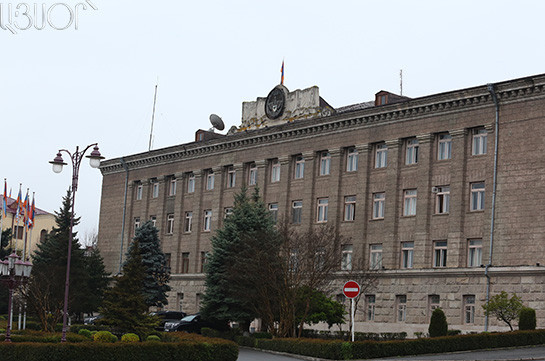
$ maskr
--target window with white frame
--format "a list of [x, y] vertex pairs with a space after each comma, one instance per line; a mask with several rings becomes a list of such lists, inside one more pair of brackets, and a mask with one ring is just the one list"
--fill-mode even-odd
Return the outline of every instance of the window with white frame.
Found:
[[136, 200], [140, 200], [142, 199], [143, 191], [143, 185], [140, 183], [138, 183], [136, 189]]
[[134, 218], [134, 228], [135, 230], [139, 228], [140, 226], [140, 219], [141, 218], [138, 217]]
[[251, 163], [249, 167], [248, 181], [248, 185], [253, 186], [257, 184], [258, 169], [256, 164], [255, 163]]
[[375, 319], [375, 314], [376, 296], [374, 295], [367, 295], [365, 296], [366, 308], [366, 317], [367, 321], [374, 321]]
[[407, 269], [413, 268], [414, 242], [402, 242], [401, 253], [401, 267]]
[[176, 299], [177, 304], [177, 308], [179, 311], [183, 311], [183, 305], [184, 293], [180, 292], [178, 293], [177, 294], [177, 301]]
[[233, 166], [229, 166], [227, 169], [227, 185], [226, 183], [227, 188], [231, 188], [235, 187], [236, 183], [236, 171], [234, 167]]
[[278, 182], [280, 181], [280, 177], [281, 165], [279, 160], [277, 159], [271, 161], [271, 182]]
[[406, 320], [407, 306], [407, 299], [406, 295], [397, 295], [396, 298], [396, 321], [399, 322], [405, 322]]
[[435, 195], [435, 214], [445, 214], [449, 213], [450, 199], [450, 186], [440, 186], [438, 187], [434, 187]]
[[185, 273], [183, 274], [189, 273], [189, 257], [190, 253], [188, 252], [183, 252], [181, 255], [181, 268], [180, 273]]
[[352, 270], [353, 246], [353, 245], [349, 244], [351, 245], [343, 245], [341, 251], [341, 270]]
[[355, 218], [356, 196], [346, 196], [344, 199], [344, 221], [353, 221], [356, 219]]
[[290, 251], [289, 268], [290, 272], [297, 272], [298, 270], [299, 261], [298, 257], [298, 253], [297, 249], [291, 249]]
[[404, 190], [404, 200], [403, 215], [406, 216], [412, 216], [416, 215], [417, 194], [417, 190], [415, 189]]
[[204, 214], [203, 231], [210, 231], [211, 229], [212, 211], [213, 210], [206, 210], [205, 209]]
[[200, 272], [203, 273], [205, 272], [205, 268], [207, 263], [209, 254], [205, 251], [201, 251], [201, 267]]
[[435, 240], [434, 245], [433, 266], [436, 267], [446, 267], [447, 263], [447, 241], [436, 241]]
[[382, 244], [371, 244], [370, 247], [370, 269], [376, 270], [377, 269], [381, 269], [382, 267]]
[[156, 216], [150, 216], [150, 220], [154, 228], [155, 226], [156, 228], [156, 220], [157, 220]]
[[314, 266], [315, 264], [315, 269], [320, 271], [324, 269], [325, 265], [325, 248], [323, 247], [318, 247], [316, 251], [315, 252], [315, 261]]
[[189, 233], [192, 231], [192, 224], [193, 212], [189, 211], [185, 213], [184, 232]]
[[169, 190], [168, 195], [171, 196], [175, 196], [176, 194], [176, 187], [177, 181], [176, 183], [176, 178], [172, 177], [171, 177], [169, 181]]
[[431, 317], [432, 314], [435, 309], [440, 308], [440, 296], [438, 295], [429, 295], [428, 298], [428, 322], [430, 321]]
[[348, 148], [347, 153], [347, 162], [346, 171], [348, 172], [352, 172], [357, 171], [358, 167], [358, 152], [356, 148], [352, 147], [353, 148]]
[[452, 137], [450, 134], [446, 133], [440, 133], [442, 134], [438, 134], [438, 148], [437, 159], [440, 160], [444, 160], [451, 159], [452, 153]]
[[406, 157], [405, 161], [406, 165], [410, 165], [419, 163], [418, 162], [418, 158], [419, 142], [417, 138], [411, 138], [406, 140]]
[[191, 174], [188, 174], [187, 187], [187, 192], [190, 193], [194, 193], [195, 189], [195, 176], [193, 173], [189, 173]]
[[295, 163], [294, 178], [297, 179], [302, 179], [304, 176], [304, 171], [305, 161], [303, 156], [301, 155], [297, 155], [295, 158]]
[[174, 214], [168, 214], [167, 217], [166, 233], [169, 234], [173, 234], [174, 230]]
[[476, 183], [471, 183], [471, 191], [470, 210], [473, 211], [477, 211], [484, 210], [485, 194], [485, 183], [483, 182], [480, 182]]
[[275, 223], [277, 223], [278, 215], [278, 203], [270, 203], [268, 206], [269, 211], [274, 222]]
[[468, 267], [477, 267], [481, 266], [482, 262], [482, 240], [480, 239], [472, 239], [468, 241]]
[[152, 198], [158, 198], [159, 194], [159, 182], [155, 179], [153, 180], [151, 180], [152, 190]]
[[301, 224], [302, 218], [302, 201], [293, 201], [292, 204], [292, 223], [295, 224]]
[[463, 309], [464, 314], [463, 316], [464, 324], [474, 324], [475, 312], [475, 295], [464, 295], [463, 297], [464, 311]]
[[233, 208], [231, 207], [228, 207], [224, 208], [224, 218], [226, 218], [232, 214], [233, 212]]
[[213, 170], [209, 169], [207, 172], [206, 186], [206, 190], [212, 190], [214, 189], [215, 177]]
[[327, 222], [328, 214], [328, 198], [321, 198], [317, 200], [317, 217], [316, 221], [319, 223], [323, 223]]
[[171, 267], [171, 253], [165, 253], [165, 263], [166, 267], [170, 269]]
[[380, 143], [375, 145], [375, 168], [383, 168], [387, 166], [387, 152], [388, 148], [386, 144], [384, 143]]
[[472, 130], [472, 155], [482, 155], [487, 153], [487, 130], [483, 128], [477, 128]]
[[328, 175], [330, 174], [331, 156], [329, 152], [325, 151], [320, 153], [320, 176]]
[[384, 218], [385, 198], [385, 194], [384, 192], [380, 192], [378, 193], [374, 193], [373, 196], [373, 213], [372, 218], [375, 219], [382, 219]]

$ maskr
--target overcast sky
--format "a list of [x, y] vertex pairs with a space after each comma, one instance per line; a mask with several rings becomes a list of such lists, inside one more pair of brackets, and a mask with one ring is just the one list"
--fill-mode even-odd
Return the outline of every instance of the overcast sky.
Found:
[[[318, 85], [321, 95], [333, 108], [371, 100], [380, 89], [399, 93], [399, 71], [403, 68], [403, 96], [416, 97], [536, 74], [545, 73], [544, 26], [545, 2], [537, 1], [258, 1], [183, 1], [67, 0], [59, 5], [53, 5], [60, 0], [41, 0], [48, 13], [43, 31], [32, 28], [22, 30], [30, 21], [22, 15], [24, 4], [15, 14], [18, 1], [2, 1], [0, 38], [1, 66], [0, 109], [3, 155], [0, 170], [0, 177], [6, 177], [15, 197], [20, 183], [36, 195], [37, 207], [52, 212], [58, 209], [71, 181], [71, 168], [55, 175], [48, 164], [60, 147], [72, 151], [98, 141], [103, 156], [110, 158], [146, 151], [148, 147], [155, 84], [158, 80], [158, 95], [152, 149], [193, 141], [197, 128], [209, 129], [209, 114], [216, 113], [223, 118], [227, 128], [240, 124], [242, 102], [265, 96], [280, 80], [280, 64], [285, 60], [285, 85], [292, 90]], [[86, 162], [81, 167], [75, 213], [81, 216], [80, 237], [97, 230], [102, 176]], [[71, 26], [64, 30], [54, 30], [70, 24], [69, 8], [73, 13]], [[28, 3], [34, 26], [34, 3]], [[11, 23], [8, 18], [9, 5], [12, 13]], [[76, 5], [78, 26], [75, 31]]]

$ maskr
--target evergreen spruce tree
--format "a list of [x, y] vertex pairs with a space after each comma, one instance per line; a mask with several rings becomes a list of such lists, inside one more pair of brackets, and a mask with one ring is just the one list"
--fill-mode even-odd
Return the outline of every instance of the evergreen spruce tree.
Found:
[[433, 312], [431, 316], [430, 323], [428, 330], [430, 337], [435, 337], [446, 336], [448, 333], [448, 324], [445, 315], [441, 308], [436, 308]]
[[171, 289], [168, 283], [170, 279], [170, 270], [166, 263], [166, 258], [161, 248], [161, 244], [158, 235], [158, 231], [149, 220], [136, 230], [134, 239], [138, 241], [139, 248], [142, 258], [142, 262], [145, 268], [145, 273], [143, 293], [145, 301], [148, 306], [153, 306], [162, 307], [168, 303], [167, 298], [167, 292]]
[[112, 288], [106, 291], [104, 301], [100, 313], [104, 316], [100, 323], [113, 326], [117, 330], [124, 333], [130, 332], [138, 334], [141, 338], [150, 332], [157, 323], [156, 319], [148, 315], [148, 305], [146, 304], [143, 291], [145, 286], [146, 271], [146, 267], [144, 266], [138, 239], [134, 239], [129, 249], [128, 256], [123, 268], [123, 274], [116, 279], [115, 284]]
[[103, 302], [104, 293], [107, 288], [109, 283], [108, 274], [105, 269], [102, 257], [97, 247], [95, 245], [86, 252], [84, 268], [87, 279], [87, 283], [86, 287], [87, 291], [87, 297], [83, 300], [80, 309], [87, 314], [98, 310]]

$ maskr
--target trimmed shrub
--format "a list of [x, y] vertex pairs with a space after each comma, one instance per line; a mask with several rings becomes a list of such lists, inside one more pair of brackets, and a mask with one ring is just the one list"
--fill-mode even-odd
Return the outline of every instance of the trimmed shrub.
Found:
[[123, 342], [139, 342], [140, 340], [139, 336], [133, 333], [129, 333], [122, 335], [121, 340]]
[[447, 332], [447, 336], [452, 336], [459, 335], [461, 334], [461, 330], [453, 329], [449, 329]]
[[256, 340], [254, 337], [242, 336], [235, 336], [235, 341], [238, 345], [248, 347], [252, 347], [252, 348], [256, 347]]
[[257, 339], [257, 338], [272, 339], [272, 334], [271, 334], [267, 332], [254, 332], [251, 336]]
[[146, 339], [146, 341], [161, 341], [161, 338], [159, 336], [155, 335], [149, 335]]
[[519, 319], [519, 330], [535, 330], [536, 326], [536, 314], [535, 310], [529, 307], [523, 307], [520, 312]]
[[93, 339], [96, 342], [102, 342], [113, 343], [117, 341], [117, 337], [110, 332], [108, 331], [99, 331], [94, 334]]
[[448, 332], [448, 326], [445, 314], [440, 308], [436, 308], [433, 312], [431, 316], [430, 324], [428, 330], [430, 337], [435, 337], [446, 336]]
[[92, 332], [90, 330], [86, 329], [81, 329], [78, 331], [78, 335], [80, 335], [84, 336], [88, 338], [92, 338], [93, 336]]

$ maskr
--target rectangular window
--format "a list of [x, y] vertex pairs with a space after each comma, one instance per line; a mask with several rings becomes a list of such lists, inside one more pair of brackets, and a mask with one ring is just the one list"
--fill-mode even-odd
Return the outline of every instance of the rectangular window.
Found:
[[232, 214], [233, 212], [233, 208], [231, 207], [228, 207], [224, 208], [224, 218], [226, 218]]
[[178, 308], [177, 306], [178, 311], [183, 311], [183, 304], [184, 294], [180, 292], [181, 293], [177, 293], [177, 302]]
[[167, 217], [167, 225], [166, 230], [167, 234], [173, 234], [174, 228], [174, 214], [168, 214]]
[[416, 189], [412, 189], [410, 190], [405, 190], [404, 193], [404, 202], [403, 215], [406, 216], [412, 216], [416, 215], [417, 194], [417, 190]]
[[169, 196], [175, 196], [176, 194], [176, 178], [172, 177], [169, 182]]
[[304, 176], [304, 171], [305, 161], [302, 155], [299, 155], [295, 157], [295, 169], [294, 178], [297, 179], [302, 179]]
[[405, 322], [406, 320], [407, 304], [407, 299], [406, 295], [397, 295], [396, 298], [396, 310], [397, 308], [396, 321], [399, 322]]
[[[140, 226], [140, 219], [141, 218], [138, 217], [134, 218], [134, 228], [135, 230], [139, 228]], [[22, 240], [22, 237], [21, 238]]]
[[330, 153], [326, 151], [320, 153], [320, 175], [322, 176], [331, 174], [330, 173], [331, 156]]
[[293, 201], [292, 204], [292, 223], [295, 224], [301, 224], [302, 218], [302, 201]]
[[275, 223], [277, 223], [278, 217], [278, 203], [270, 203], [268, 207], [269, 211], [274, 222]]
[[471, 191], [470, 210], [473, 211], [477, 211], [484, 210], [485, 194], [485, 184], [484, 182], [481, 182], [477, 183], [471, 183]]
[[386, 144], [385, 143], [375, 144], [375, 168], [383, 168], [387, 166], [387, 151], [388, 149]]
[[320, 198], [322, 199], [318, 199], [317, 206], [317, 222], [319, 223], [323, 223], [327, 222], [328, 214], [328, 198]]
[[215, 177], [213, 170], [208, 170], [207, 173], [206, 190], [212, 190], [214, 189]]
[[271, 161], [271, 182], [278, 182], [280, 181], [280, 177], [281, 165], [278, 159]]
[[212, 211], [213, 210], [206, 210], [205, 209], [204, 214], [203, 231], [210, 231], [211, 229]]
[[482, 240], [478, 239], [473, 239], [475, 240], [469, 240], [468, 243], [468, 267], [479, 267], [482, 263]]
[[406, 140], [406, 165], [418, 164], [418, 157], [419, 143], [418, 139], [414, 138], [413, 138]]
[[473, 129], [472, 134], [472, 155], [482, 155], [487, 153], [487, 130], [483, 128], [476, 128], [478, 129]]
[[200, 272], [203, 273], [205, 272], [205, 268], [207, 263], [208, 256], [208, 252], [201, 251], [201, 267]]
[[464, 309], [464, 324], [474, 324], [475, 310], [475, 296], [473, 295], [464, 295], [463, 297]]
[[344, 199], [344, 221], [353, 221], [356, 219], [355, 218], [356, 196], [346, 196]]
[[231, 188], [235, 187], [236, 183], [236, 171], [234, 167], [233, 166], [229, 166], [227, 170], [227, 188]]
[[346, 171], [348, 172], [352, 172], [357, 171], [358, 167], [358, 152], [356, 148], [349, 148], [347, 154], [347, 164]]
[[382, 267], [382, 244], [374, 244], [370, 245], [370, 269], [376, 270], [377, 269], [381, 269]]
[[367, 295], [365, 296], [366, 306], [366, 315], [367, 321], [374, 321], [375, 319], [375, 309], [376, 299], [375, 295]]
[[433, 266], [436, 267], [446, 267], [447, 263], [447, 241], [435, 241], [434, 243], [434, 247]]
[[252, 163], [249, 168], [248, 180], [248, 184], [251, 186], [255, 186], [257, 183], [258, 169], [255, 163]]
[[157, 180], [153, 180], [151, 181], [152, 189], [152, 198], [158, 198], [159, 194], [159, 182]]
[[190, 253], [188, 252], [184, 252], [181, 256], [181, 273], [189, 273], [189, 257]]
[[440, 296], [438, 295], [429, 295], [428, 298], [428, 322], [430, 321], [431, 317], [432, 314], [435, 309], [440, 308]]
[[441, 186], [439, 187], [434, 187], [433, 191], [435, 192], [435, 214], [444, 214], [449, 213], [450, 197], [450, 186]]
[[192, 173], [191, 172], [188, 176], [187, 187], [187, 192], [190, 193], [194, 193], [195, 189], [195, 175]]
[[353, 245], [343, 245], [341, 251], [341, 270], [343, 270], [347, 271], [352, 270], [352, 261], [353, 249]]
[[440, 160], [444, 160], [451, 159], [452, 153], [452, 139], [451, 135], [447, 133], [443, 133], [438, 135], [438, 148], [437, 159]]
[[156, 216], [151, 216], [150, 218], [151, 224], [152, 222], [153, 227], [156, 227]]
[[402, 248], [401, 253], [402, 251], [401, 267], [407, 269], [413, 268], [414, 242], [402, 242]]
[[142, 184], [138, 184], [136, 190], [136, 200], [141, 200], [142, 198], [143, 190], [143, 186]]
[[384, 191], [379, 193], [374, 193], [373, 196], [373, 219], [383, 219], [384, 217], [385, 199], [385, 195]]
[[170, 270], [171, 264], [171, 254], [169, 253], [165, 253], [165, 262], [166, 268], [167, 266]]
[[191, 212], [186, 212], [185, 215], [184, 232], [189, 233], [192, 231], [192, 212], [190, 211]]

